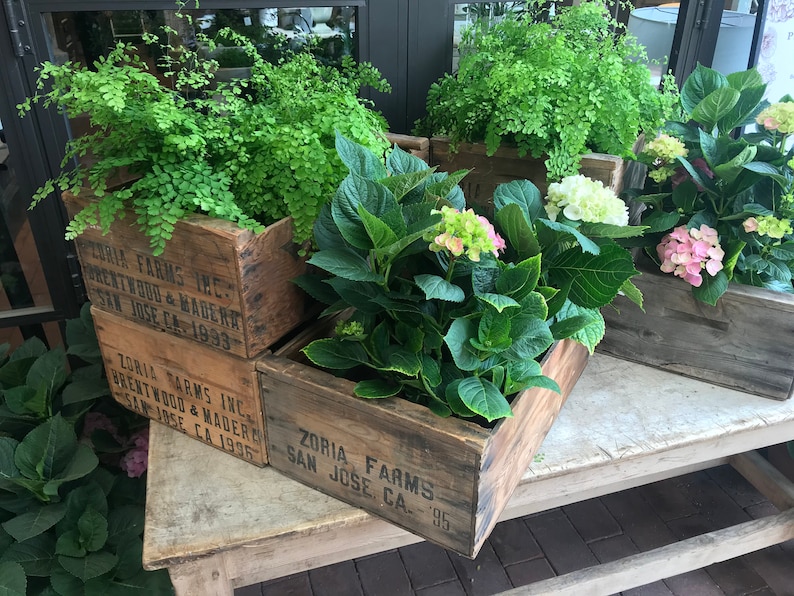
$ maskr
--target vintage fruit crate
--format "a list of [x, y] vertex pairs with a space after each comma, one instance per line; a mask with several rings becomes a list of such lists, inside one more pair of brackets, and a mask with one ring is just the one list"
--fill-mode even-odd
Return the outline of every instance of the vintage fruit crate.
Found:
[[644, 313], [620, 295], [613, 303], [618, 310], [609, 306], [602, 309], [606, 324], [606, 335], [596, 350], [614, 356], [652, 366], [719, 385], [778, 400], [789, 399], [794, 387], [794, 296], [751, 286], [732, 284], [714, 307], [693, 299], [690, 284], [677, 277], [655, 271], [650, 264], [641, 261], [638, 266], [643, 275], [631, 279], [644, 295]]
[[123, 406], [155, 421], [167, 425], [180, 432], [260, 467], [268, 463], [264, 434], [265, 430], [255, 360], [217, 352], [210, 348], [156, 329], [147, 327], [92, 306], [91, 310], [109, 385], [114, 399]]
[[[314, 302], [290, 281], [305, 271], [305, 259], [298, 254], [300, 247], [292, 242], [293, 230], [290, 219], [284, 219], [255, 234], [230, 222], [197, 214], [177, 223], [163, 254], [155, 258], [146, 236], [138, 230], [134, 214], [128, 213], [124, 219], [115, 222], [105, 236], [99, 227], [88, 229], [75, 240], [87, 292], [93, 306], [178, 337], [186, 338], [223, 352], [247, 358], [258, 355], [315, 313]], [[88, 204], [89, 199], [66, 192], [62, 196], [70, 216]]]
[[[546, 179], [547, 171], [542, 159], [534, 158], [530, 156], [519, 157], [517, 149], [513, 147], [502, 146], [491, 156], [487, 156], [485, 144], [460, 143], [454, 153], [450, 149], [450, 139], [442, 137], [431, 137], [430, 142], [430, 165], [438, 167], [440, 171], [452, 172], [463, 169], [471, 170], [460, 185], [468, 202], [482, 206], [489, 212], [493, 210], [492, 200], [494, 189], [500, 184], [515, 180], [528, 179], [545, 195], [548, 184]], [[621, 158], [611, 155], [594, 153], [583, 156], [580, 169], [581, 173], [610, 187], [617, 193], [621, 192], [624, 167], [624, 162]]]
[[520, 393], [512, 403], [514, 417], [499, 421], [493, 428], [485, 428], [467, 420], [437, 417], [426, 408], [397, 397], [381, 400], [366, 400], [353, 396], [354, 383], [310, 366], [286, 350], [262, 357], [257, 363], [264, 405], [269, 463], [284, 474], [346, 502], [362, 508], [443, 547], [473, 558], [480, 550], [588, 361], [588, 352], [582, 345], [567, 340], [553, 344], [542, 362], [543, 373], [557, 380], [562, 393], [534, 388]]

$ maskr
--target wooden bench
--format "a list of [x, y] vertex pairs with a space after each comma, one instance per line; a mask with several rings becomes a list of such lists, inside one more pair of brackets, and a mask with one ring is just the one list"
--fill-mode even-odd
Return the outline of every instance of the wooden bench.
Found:
[[[504, 594], [611, 594], [777, 544], [794, 537], [794, 487], [753, 450], [794, 439], [794, 400], [777, 401], [723, 388], [600, 354], [594, 355], [503, 514], [506, 520], [730, 462], [782, 510], [780, 514], [749, 522], [613, 562], [516, 589]], [[235, 588], [418, 542], [418, 538], [375, 517], [286, 478], [271, 468], [259, 469], [156, 423], [151, 430], [143, 563], [148, 570], [167, 567], [178, 595], [231, 595]]]

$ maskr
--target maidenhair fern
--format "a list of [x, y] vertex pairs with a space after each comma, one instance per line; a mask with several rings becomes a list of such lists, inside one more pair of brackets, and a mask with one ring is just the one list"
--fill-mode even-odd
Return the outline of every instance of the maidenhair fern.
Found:
[[[253, 43], [230, 31], [223, 31], [248, 53], [253, 63], [251, 80], [223, 84], [213, 80], [217, 63], [183, 47], [163, 46], [164, 72], [158, 79], [133, 46], [120, 43], [91, 67], [71, 62], [60, 65], [45, 63], [39, 68], [39, 93], [19, 106], [22, 115], [37, 102], [70, 115], [88, 114], [93, 132], [68, 142], [63, 171], [56, 179], [46, 182], [34, 196], [34, 205], [57, 189], [78, 193], [86, 187], [98, 200], [76, 215], [67, 227], [67, 238], [73, 239], [89, 226], [100, 225], [104, 231], [129, 208], [143, 232], [149, 236], [154, 254], [161, 254], [178, 221], [193, 212], [233, 221], [253, 231], [290, 215], [294, 222], [296, 243], [310, 239], [313, 222], [347, 172], [335, 152], [335, 129], [378, 153], [389, 147], [382, 134], [386, 129], [385, 120], [356, 95], [363, 84], [388, 92], [388, 85], [373, 66], [346, 60], [339, 69], [320, 64], [309, 51], [290, 56], [276, 65], [263, 61]], [[120, 189], [111, 186], [120, 174], [132, 181]], [[74, 169], [65, 167], [77, 158], [81, 165]], [[146, 43], [159, 43], [154, 35], [147, 36]], [[209, 49], [214, 49], [213, 41], [203, 38]]]

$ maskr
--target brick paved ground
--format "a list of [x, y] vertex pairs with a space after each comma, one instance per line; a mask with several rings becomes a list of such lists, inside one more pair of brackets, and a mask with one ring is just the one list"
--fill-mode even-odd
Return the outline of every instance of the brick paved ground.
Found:
[[[557, 575], [605, 562], [777, 512], [776, 508], [729, 466], [722, 466], [498, 524], [475, 561], [469, 560], [426, 542], [236, 590], [236, 596], [487, 596]], [[709, 596], [713, 595], [794, 596], [794, 540], [781, 545], [622, 593], [627, 596]]]

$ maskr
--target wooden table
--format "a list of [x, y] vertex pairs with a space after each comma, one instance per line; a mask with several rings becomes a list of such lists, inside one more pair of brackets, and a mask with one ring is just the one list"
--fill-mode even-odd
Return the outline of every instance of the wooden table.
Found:
[[[794, 487], [752, 450], [794, 439], [794, 399], [782, 402], [745, 394], [596, 353], [572, 393], [501, 518], [513, 518], [729, 462], [741, 472], [782, 510], [781, 514], [749, 522], [613, 562], [513, 590], [508, 594], [610, 594], [734, 557], [794, 538]], [[367, 513], [292, 481], [270, 468], [259, 469], [156, 423], [151, 430], [143, 562], [146, 569], [168, 568], [178, 595], [231, 595], [234, 588], [410, 544], [422, 540]]]

